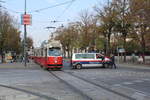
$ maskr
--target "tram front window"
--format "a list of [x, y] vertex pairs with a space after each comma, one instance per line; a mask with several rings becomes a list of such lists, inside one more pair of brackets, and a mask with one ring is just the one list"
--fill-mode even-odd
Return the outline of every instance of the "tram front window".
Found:
[[52, 49], [50, 48], [48, 52], [49, 56], [61, 56], [61, 52], [60, 49]]

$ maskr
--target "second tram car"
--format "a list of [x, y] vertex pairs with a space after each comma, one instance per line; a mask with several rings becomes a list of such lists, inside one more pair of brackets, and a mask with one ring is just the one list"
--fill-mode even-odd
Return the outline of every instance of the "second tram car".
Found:
[[63, 66], [63, 59], [61, 51], [62, 51], [61, 45], [59, 41], [53, 40], [52, 40], [48, 42], [43, 42], [40, 48], [35, 49], [34, 52], [34, 61], [39, 64], [45, 69], [61, 69]]

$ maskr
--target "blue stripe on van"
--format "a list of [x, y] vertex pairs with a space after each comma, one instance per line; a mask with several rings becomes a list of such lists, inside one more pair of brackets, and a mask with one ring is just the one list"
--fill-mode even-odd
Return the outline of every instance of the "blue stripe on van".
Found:
[[[102, 62], [87, 62], [89, 61], [85, 62], [86, 61], [82, 62], [78, 62], [78, 63], [85, 64], [102, 64]], [[77, 62], [76, 61], [76, 63], [77, 63]]]

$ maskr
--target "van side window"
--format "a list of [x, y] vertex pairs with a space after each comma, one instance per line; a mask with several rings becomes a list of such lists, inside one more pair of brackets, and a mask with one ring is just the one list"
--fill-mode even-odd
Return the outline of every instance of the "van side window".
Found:
[[103, 61], [104, 57], [102, 55], [98, 54], [96, 54], [96, 59], [102, 59]]
[[76, 54], [75, 57], [77, 59], [94, 59], [94, 54]]

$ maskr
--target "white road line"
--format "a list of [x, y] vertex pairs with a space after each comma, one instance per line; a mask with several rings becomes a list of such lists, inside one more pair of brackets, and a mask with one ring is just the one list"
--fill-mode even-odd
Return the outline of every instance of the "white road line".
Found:
[[118, 87], [119, 86], [120, 88], [121, 84], [115, 84], [112, 86]]
[[134, 83], [130, 82], [123, 82], [122, 84], [126, 85], [130, 85]]

